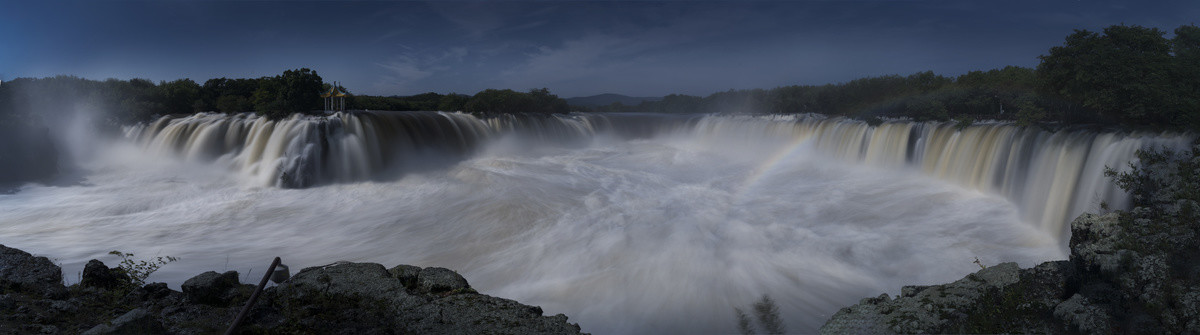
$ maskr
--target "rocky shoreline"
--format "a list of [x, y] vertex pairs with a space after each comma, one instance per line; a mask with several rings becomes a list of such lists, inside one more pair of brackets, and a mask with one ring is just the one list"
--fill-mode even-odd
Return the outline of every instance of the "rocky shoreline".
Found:
[[1071, 223], [1070, 260], [1046, 262], [1030, 269], [1021, 269], [1013, 262], [988, 267], [950, 284], [926, 286], [905, 286], [899, 296], [891, 297], [886, 294], [861, 300], [858, 304], [840, 310], [819, 330], [823, 334], [975, 333], [1125, 334], [1197, 333], [1200, 329], [1200, 255], [1194, 224], [1171, 224], [1145, 218], [1144, 208], [1102, 215], [1084, 214]]
[[[1051, 261], [1023, 270], [1013, 262], [989, 266], [950, 284], [903, 287], [900, 295], [865, 298], [857, 304], [840, 310], [819, 330], [823, 334], [978, 333], [1118, 334], [1123, 333], [1189, 333], [1200, 329], [1200, 254], [1194, 227], [1165, 224], [1138, 217], [1139, 208], [1129, 212], [1082, 215], [1071, 223], [1070, 260]], [[544, 316], [541, 308], [477, 293], [462, 276], [449, 269], [401, 265], [388, 269], [379, 264], [342, 262], [303, 269], [279, 285], [266, 289], [236, 333], [477, 334], [580, 334], [581, 329], [564, 315]], [[237, 272], [206, 272], [188, 279], [177, 292], [158, 282], [136, 287], [123, 273], [94, 259], [85, 266], [80, 284], [63, 286], [61, 269], [45, 258], [0, 245], [0, 333], [71, 334], [204, 334], [224, 332], [255, 288], [239, 282]]]
[[[387, 269], [381, 264], [340, 262], [324, 266], [303, 269], [281, 284], [266, 289], [236, 332], [240, 334], [289, 333], [418, 334], [581, 334], [580, 326], [568, 322], [565, 315], [544, 316], [541, 308], [478, 293], [456, 272], [443, 268], [402, 265]], [[237, 272], [205, 272], [186, 281], [181, 287], [182, 292], [169, 289], [165, 283], [153, 283], [142, 286], [130, 285], [129, 276], [96, 260], [87, 263], [80, 284], [64, 286], [60, 268], [45, 257], [35, 257], [26, 252], [0, 245], [0, 334], [207, 334], [224, 332], [253, 292], [253, 285], [239, 283]]]

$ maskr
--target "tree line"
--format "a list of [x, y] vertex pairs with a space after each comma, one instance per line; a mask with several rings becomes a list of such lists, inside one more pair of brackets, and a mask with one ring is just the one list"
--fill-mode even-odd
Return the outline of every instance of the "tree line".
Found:
[[70, 76], [60, 76], [45, 78], [18, 78], [0, 85], [0, 122], [38, 122], [42, 118], [82, 109], [105, 115], [111, 123], [122, 124], [145, 121], [159, 115], [182, 114], [216, 111], [232, 113], [237, 112], [254, 112], [275, 118], [284, 117], [294, 112], [308, 112], [322, 108], [320, 94], [327, 86], [316, 72], [309, 69], [286, 70], [282, 75], [252, 79], [233, 79], [221, 78], [211, 79], [201, 85], [190, 79], [158, 82], [137, 78], [129, 80], [110, 79], [99, 81]]
[[409, 96], [375, 96], [350, 94], [347, 98], [347, 107], [353, 109], [403, 111], [460, 111], [477, 114], [520, 113], [566, 113], [572, 111], [565, 100], [553, 94], [546, 88], [532, 89], [527, 92], [519, 92], [509, 89], [486, 89], [473, 95], [450, 93], [445, 95], [432, 92]]
[[669, 95], [661, 100], [630, 106], [617, 103], [593, 108], [574, 107], [578, 109], [600, 112], [717, 113], [753, 112], [789, 114], [798, 113], [817, 113], [874, 120], [885, 117], [943, 121], [956, 120], [968, 122], [979, 119], [1011, 120], [1023, 125], [1046, 122], [1115, 124], [1180, 129], [1200, 129], [1200, 28], [1190, 25], [1178, 27], [1169, 40], [1163, 30], [1138, 26], [1114, 25], [1097, 32], [1078, 30], [1067, 37], [1064, 45], [1052, 47], [1036, 68], [1014, 67], [970, 72], [953, 78], [928, 71], [905, 76], [893, 75], [863, 78], [837, 84], [784, 86], [771, 89], [730, 90], [705, 96]]
[[[891, 75], [863, 78], [837, 84], [784, 86], [771, 89], [728, 90], [703, 97], [673, 94], [660, 100], [632, 106], [618, 104], [596, 107], [571, 106], [545, 88], [519, 92], [507, 89], [487, 89], [474, 95], [427, 93], [409, 96], [376, 96], [347, 94], [348, 109], [409, 111], [420, 110], [461, 111], [478, 114], [511, 113], [620, 112], [686, 113], [816, 113], [859, 118], [877, 123], [883, 118], [969, 122], [980, 119], [1011, 120], [1023, 125], [1042, 123], [1093, 123], [1191, 129], [1200, 128], [1200, 28], [1190, 25], [1178, 27], [1169, 40], [1161, 29], [1116, 24], [1097, 32], [1078, 30], [1067, 37], [1063, 45], [1052, 47], [1036, 68], [1014, 67], [970, 72], [953, 78], [927, 71], [904, 76]], [[70, 110], [82, 106], [110, 112], [106, 115], [117, 124], [145, 121], [156, 115], [220, 112], [230, 113], [253, 112], [277, 119], [296, 113], [319, 112], [323, 107], [320, 94], [331, 89], [313, 69], [288, 70], [277, 76], [246, 79], [215, 78], [199, 84], [189, 79], [155, 83], [144, 79], [95, 81], [68, 76], [45, 78], [20, 78], [0, 85], [0, 123], [36, 117], [45, 110]]]
[[[102, 112], [113, 124], [125, 124], [146, 121], [161, 115], [213, 112], [234, 113], [253, 112], [275, 119], [284, 118], [296, 113], [320, 114], [324, 107], [321, 95], [332, 88], [315, 71], [303, 68], [285, 71], [278, 76], [244, 79], [214, 78], [199, 84], [189, 78], [156, 83], [145, 79], [118, 80], [112, 79], [100, 81], [68, 76], [41, 78], [20, 78], [0, 84], [0, 123], [42, 123], [44, 117], [82, 108]], [[427, 93], [409, 96], [391, 96], [347, 95], [347, 108], [360, 110], [423, 111], [462, 111], [482, 114], [505, 113], [569, 113], [567, 102], [543, 88], [522, 92], [510, 90], [487, 89], [474, 95]]]

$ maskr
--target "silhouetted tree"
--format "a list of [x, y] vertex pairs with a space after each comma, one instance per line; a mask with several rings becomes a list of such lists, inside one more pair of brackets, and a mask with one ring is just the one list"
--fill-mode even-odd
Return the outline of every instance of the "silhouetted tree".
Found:
[[464, 107], [471, 97], [467, 95], [452, 93], [444, 95], [439, 102], [437, 110], [444, 111], [464, 111]]
[[1200, 27], [1193, 25], [1186, 25], [1178, 28], [1174, 31], [1175, 35], [1171, 42], [1174, 59], [1174, 69], [1171, 81], [1175, 88], [1172, 97], [1179, 100], [1175, 109], [1179, 112], [1174, 120], [1174, 124], [1190, 126], [1192, 130], [1200, 128]]
[[1168, 119], [1169, 102], [1171, 91], [1163, 89], [1170, 87], [1170, 71], [1173, 63], [1168, 42], [1161, 29], [1119, 25], [1105, 28], [1102, 35], [1085, 30], [1077, 30], [1067, 37], [1064, 45], [1051, 48], [1050, 53], [1039, 57], [1042, 61], [1038, 67], [1038, 73], [1043, 80], [1045, 89], [1080, 104], [1084, 108], [1097, 112], [1104, 119], [1129, 123], [1165, 124]]
[[173, 81], [161, 83], [158, 87], [162, 101], [163, 109], [160, 113], [167, 114], [189, 114], [195, 111], [193, 106], [201, 97], [201, 86], [189, 79], [181, 79]]
[[246, 97], [238, 95], [224, 95], [217, 98], [216, 105], [217, 110], [226, 113], [230, 113], [247, 112], [253, 110], [254, 106]]

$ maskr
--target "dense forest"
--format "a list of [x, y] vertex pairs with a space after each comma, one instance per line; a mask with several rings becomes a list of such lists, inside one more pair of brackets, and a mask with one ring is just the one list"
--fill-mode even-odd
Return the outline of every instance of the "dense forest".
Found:
[[[69, 111], [83, 110], [102, 112], [111, 125], [141, 122], [163, 115], [214, 112], [232, 113], [253, 112], [275, 119], [284, 118], [295, 113], [320, 114], [324, 108], [321, 94], [332, 89], [315, 71], [304, 68], [286, 71], [278, 76], [253, 79], [239, 79], [217, 78], [208, 80], [202, 85], [188, 79], [157, 83], [144, 79], [98, 81], [69, 76], [59, 76], [47, 78], [21, 78], [0, 84], [0, 125], [41, 123]], [[567, 102], [543, 88], [522, 92], [488, 89], [474, 95], [426, 93], [417, 95], [384, 97], [348, 94], [347, 108], [360, 110], [425, 111], [440, 110], [479, 113], [569, 113]]]
[[237, 112], [255, 112], [276, 118], [289, 115], [294, 111], [308, 111], [322, 108], [322, 103], [319, 94], [327, 87], [315, 71], [309, 69], [287, 70], [279, 76], [251, 79], [211, 79], [201, 85], [189, 79], [156, 83], [144, 79], [95, 81], [71, 76], [59, 76], [48, 78], [20, 78], [4, 83], [0, 88], [0, 121], [28, 118], [34, 121], [67, 111], [86, 110], [102, 112], [114, 124], [144, 121], [156, 115], [183, 114], [208, 111]]
[[[878, 123], [883, 118], [908, 118], [919, 121], [957, 121], [964, 125], [979, 119], [1011, 120], [1023, 125], [1042, 123], [1087, 123], [1179, 129], [1200, 129], [1200, 27], [1189, 25], [1176, 28], [1172, 38], [1158, 28], [1118, 25], [1096, 32], [1078, 30], [1066, 37], [1065, 44], [1050, 48], [1036, 68], [1008, 67], [950, 77], [927, 71], [904, 76], [896, 75], [863, 78], [837, 84], [784, 86], [771, 89], [732, 90], [701, 97], [675, 94], [633, 106], [618, 104], [596, 107], [571, 106], [545, 88], [522, 91], [487, 89], [474, 95], [427, 93], [410, 96], [347, 95], [348, 109], [409, 111], [416, 110], [462, 111], [476, 114], [507, 113], [624, 112], [686, 113], [818, 113], [859, 118]], [[289, 70], [277, 76], [252, 79], [215, 78], [199, 84], [189, 79], [155, 83], [144, 79], [98, 81], [66, 76], [39, 79], [21, 78], [0, 84], [0, 125], [37, 119], [51, 110], [95, 109], [103, 112], [112, 125], [144, 121], [158, 115], [204, 112], [253, 112], [279, 119], [295, 113], [319, 113], [323, 107], [320, 94], [331, 89], [315, 71], [306, 69]]]
[[1011, 120], [1024, 125], [1047, 122], [1116, 124], [1178, 129], [1200, 129], [1200, 27], [1189, 25], [1175, 29], [1173, 38], [1167, 39], [1163, 30], [1136, 26], [1109, 26], [1099, 33], [1079, 29], [1067, 37], [1064, 45], [1052, 47], [1035, 69], [1011, 66], [987, 71], [974, 71], [955, 77], [942, 76], [927, 71], [906, 76], [892, 75], [859, 79], [837, 84], [777, 87], [772, 89], [732, 90], [705, 96], [669, 95], [660, 101], [642, 103], [635, 106], [617, 104], [587, 109], [602, 112], [717, 113], [740, 112], [791, 113], [819, 113], [875, 120], [879, 117], [905, 117], [917, 120], [957, 121], [964, 122], [979, 119]]

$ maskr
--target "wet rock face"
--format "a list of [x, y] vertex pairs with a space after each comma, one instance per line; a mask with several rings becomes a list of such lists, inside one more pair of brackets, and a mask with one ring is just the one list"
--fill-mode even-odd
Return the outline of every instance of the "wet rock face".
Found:
[[24, 251], [0, 245], [0, 289], [18, 291], [27, 291], [42, 295], [47, 298], [60, 299], [67, 296], [67, 290], [62, 283], [63, 277], [59, 267], [45, 257], [35, 257]]
[[1120, 333], [1188, 333], [1200, 328], [1200, 275], [1200, 248], [1195, 247], [1195, 227], [1139, 218], [1140, 207], [1131, 213], [1085, 214], [1073, 221], [1070, 260], [1046, 262], [1030, 269], [1017, 269], [1015, 264], [1007, 263], [986, 269], [950, 284], [903, 288], [901, 296], [891, 300], [887, 295], [863, 300], [858, 304], [841, 310], [820, 329], [822, 333], [1075, 333], [1099, 334]]

